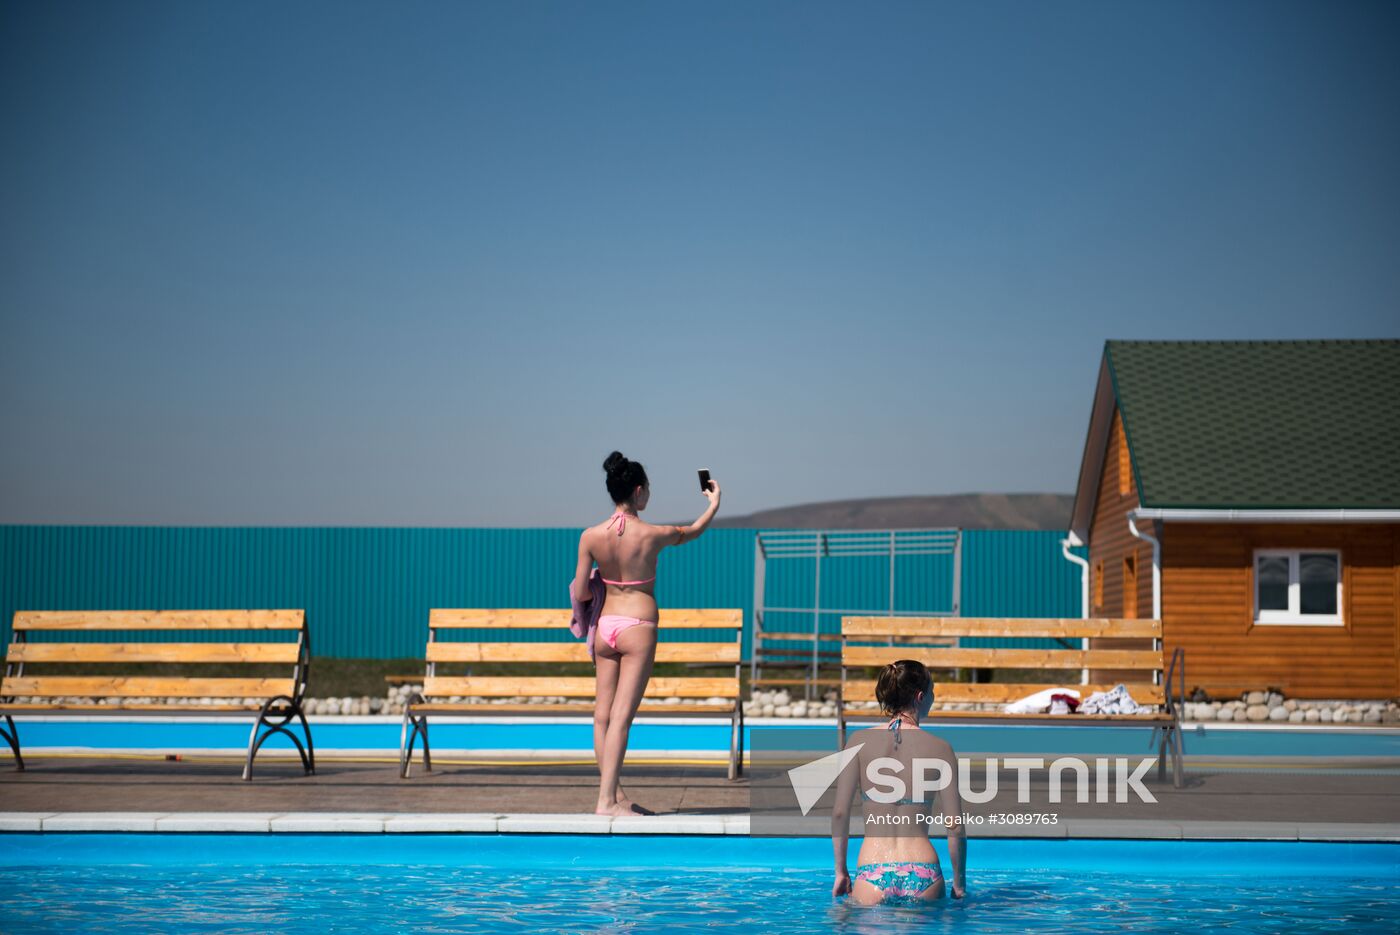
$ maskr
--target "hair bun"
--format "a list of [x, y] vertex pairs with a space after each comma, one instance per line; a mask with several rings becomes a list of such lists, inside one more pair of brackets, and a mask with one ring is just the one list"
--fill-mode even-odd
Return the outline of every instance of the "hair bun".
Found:
[[629, 460], [618, 451], [614, 451], [604, 460], [603, 467], [608, 474], [612, 474], [624, 469]]

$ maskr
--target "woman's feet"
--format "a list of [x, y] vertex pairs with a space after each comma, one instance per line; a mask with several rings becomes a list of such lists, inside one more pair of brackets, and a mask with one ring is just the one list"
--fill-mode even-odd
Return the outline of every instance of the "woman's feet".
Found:
[[595, 813], [601, 815], [608, 815], [616, 817], [622, 817], [638, 815], [654, 815], [654, 812], [635, 803], [619, 789], [617, 799], [611, 803], [601, 799], [597, 806]]

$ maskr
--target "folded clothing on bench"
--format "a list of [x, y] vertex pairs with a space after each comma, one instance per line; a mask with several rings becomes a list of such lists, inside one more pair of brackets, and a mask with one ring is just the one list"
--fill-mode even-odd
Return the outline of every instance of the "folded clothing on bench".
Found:
[[1049, 713], [1055, 714], [1070, 713], [1079, 702], [1079, 691], [1069, 688], [1057, 687], [1040, 691], [1005, 705], [1002, 712], [1009, 714], [1026, 714]]
[[1146, 709], [1132, 698], [1125, 685], [1120, 683], [1107, 692], [1095, 692], [1088, 697], [1079, 708], [1080, 713], [1091, 714], [1130, 714], [1145, 713]]

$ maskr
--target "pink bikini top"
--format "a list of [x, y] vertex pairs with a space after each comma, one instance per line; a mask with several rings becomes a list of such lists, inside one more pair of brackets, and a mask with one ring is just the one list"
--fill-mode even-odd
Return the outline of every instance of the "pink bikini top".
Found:
[[[618, 523], [618, 536], [622, 535], [626, 525], [626, 515], [623, 511], [619, 510], [612, 515], [607, 526], [611, 527], [614, 522]], [[635, 586], [647, 584], [655, 581], [655, 575], [650, 578], [644, 580], [632, 581], [615, 581], [604, 578], [601, 579], [607, 584], [623, 586]]]

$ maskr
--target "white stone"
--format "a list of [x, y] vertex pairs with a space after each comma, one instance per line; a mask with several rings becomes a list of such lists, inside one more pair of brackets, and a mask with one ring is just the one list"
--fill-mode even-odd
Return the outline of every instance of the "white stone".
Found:
[[619, 816], [611, 820], [611, 832], [615, 834], [726, 834], [725, 815], [688, 815], [642, 816]]
[[1309, 709], [1304, 712], [1305, 721], [1311, 723], [1317, 723], [1320, 719], [1320, 712], [1315, 709]]
[[1260, 722], [1267, 720], [1269, 716], [1269, 708], [1262, 704], [1251, 704], [1246, 711], [1246, 717], [1249, 721]]
[[1283, 721], [1288, 719], [1290, 711], [1281, 704], [1278, 704], [1270, 709], [1268, 715], [1268, 719], [1272, 721]]
[[11, 812], [7, 813], [0, 813], [0, 832], [38, 832], [42, 830], [42, 821], [46, 818], [51, 817], [58, 813], [46, 812]]
[[792, 713], [792, 709], [790, 705], [784, 704], [774, 708], [774, 716], [781, 717], [790, 717]]
[[169, 814], [164, 812], [73, 812], [55, 814], [42, 820], [43, 831], [50, 832], [100, 831], [105, 832], [155, 832], [156, 820]]
[[385, 814], [331, 813], [286, 813], [270, 820], [270, 830], [274, 832], [317, 833], [375, 833], [383, 831], [384, 821], [394, 816]]
[[572, 814], [525, 814], [503, 815], [497, 821], [497, 828], [501, 833], [518, 832], [545, 833], [581, 833], [604, 834], [610, 833], [613, 817], [581, 813]]
[[187, 813], [175, 813], [156, 820], [155, 831], [162, 832], [227, 833], [269, 832], [270, 821], [283, 813], [191, 812]]
[[1249, 691], [1243, 700], [1250, 705], [1256, 705], [1263, 704], [1266, 699], [1266, 694], [1261, 691]]
[[394, 815], [384, 821], [383, 828], [386, 833], [492, 833], [497, 831], [499, 815], [492, 813], [424, 813]]

